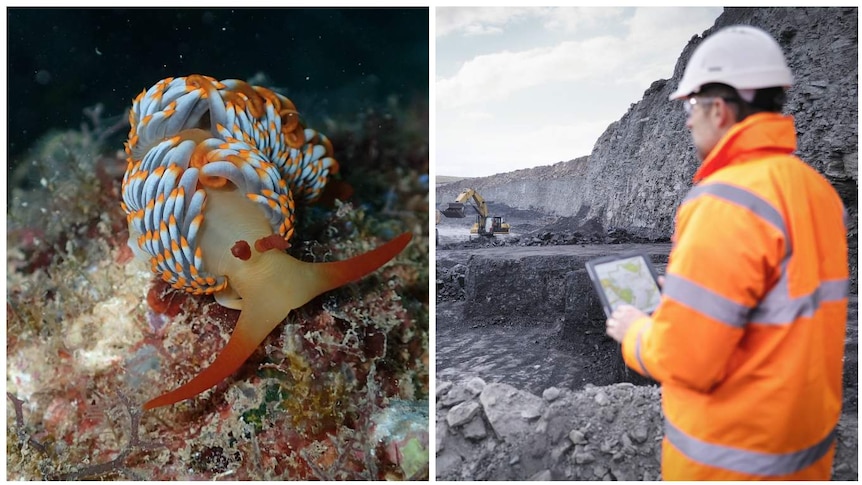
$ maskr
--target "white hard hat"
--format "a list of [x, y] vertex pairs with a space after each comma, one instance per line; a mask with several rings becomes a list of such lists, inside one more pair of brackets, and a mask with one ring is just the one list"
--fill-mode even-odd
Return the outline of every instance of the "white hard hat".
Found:
[[683, 98], [699, 91], [702, 86], [711, 83], [720, 83], [728, 85], [739, 90], [752, 90], [773, 87], [788, 87], [792, 85], [793, 79], [780, 46], [767, 32], [755, 27], [744, 25], [725, 27], [707, 38], [696, 48], [689, 61], [676, 91], [668, 97], [672, 100]]

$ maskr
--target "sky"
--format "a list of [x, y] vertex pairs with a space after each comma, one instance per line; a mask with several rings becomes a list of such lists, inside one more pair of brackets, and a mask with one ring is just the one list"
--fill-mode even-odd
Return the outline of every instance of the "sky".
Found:
[[675, 64], [689, 40], [712, 26], [722, 9], [718, 7], [653, 7], [633, 8], [611, 7], [489, 8], [436, 7], [436, 175], [470, 177], [485, 176], [560, 162], [590, 154], [596, 140], [612, 122], [619, 120], [655, 80], [671, 78]]

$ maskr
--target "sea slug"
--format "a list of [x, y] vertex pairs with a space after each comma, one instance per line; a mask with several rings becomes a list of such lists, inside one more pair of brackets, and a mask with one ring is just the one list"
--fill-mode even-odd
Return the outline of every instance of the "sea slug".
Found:
[[295, 106], [288, 98], [267, 89], [236, 80], [220, 81], [201, 75], [164, 79], [136, 97], [129, 115], [131, 127], [126, 148], [128, 165], [122, 184], [122, 207], [126, 213], [130, 233], [129, 244], [137, 256], [149, 261], [152, 270], [173, 287], [196, 295], [212, 294], [221, 305], [242, 311], [229, 341], [210, 366], [188, 382], [143, 404], [145, 409], [168, 405], [193, 397], [215, 385], [234, 372], [289, 312], [320, 294], [360, 278], [389, 261], [408, 244], [412, 236], [407, 232], [371, 251], [345, 261], [326, 263], [303, 263], [284, 252], [294, 232], [294, 203], [311, 203], [320, 196], [329, 176], [339, 170], [330, 141], [322, 134], [303, 126]]

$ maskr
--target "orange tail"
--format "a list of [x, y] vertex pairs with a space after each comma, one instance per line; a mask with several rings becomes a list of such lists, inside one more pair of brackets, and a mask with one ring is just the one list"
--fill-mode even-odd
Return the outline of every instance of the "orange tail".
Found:
[[267, 251], [267, 257], [260, 260], [264, 267], [247, 269], [235, 275], [227, 275], [228, 279], [242, 297], [242, 311], [231, 338], [211, 365], [187, 383], [144, 404], [145, 410], [172, 404], [195, 396], [218, 384], [237, 370], [276, 326], [286, 317], [290, 310], [300, 307], [319, 294], [359, 279], [383, 265], [402, 251], [412, 238], [412, 234], [404, 233], [376, 249], [344, 261], [325, 263], [309, 263], [301, 262], [284, 253]]
[[146, 410], [175, 403], [195, 396], [218, 384], [237, 370], [254, 351], [257, 347], [286, 315], [282, 315], [278, 320], [266, 322], [267, 315], [262, 315], [253, 308], [244, 308], [242, 312], [232, 335], [228, 342], [211, 365], [187, 383], [174, 390], [161, 395], [145, 403], [143, 407]]
[[324, 263], [307, 264], [306, 268], [315, 273], [310, 279], [314, 283], [309, 291], [313, 293], [307, 301], [322, 293], [357, 280], [374, 271], [393, 258], [403, 250], [413, 237], [411, 233], [403, 233], [380, 247], [347, 260]]

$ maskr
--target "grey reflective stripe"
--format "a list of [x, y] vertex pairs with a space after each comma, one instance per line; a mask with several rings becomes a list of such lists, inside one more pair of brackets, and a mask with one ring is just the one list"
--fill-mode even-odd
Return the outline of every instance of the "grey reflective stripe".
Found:
[[666, 274], [663, 290], [663, 294], [684, 305], [694, 309], [700, 313], [730, 326], [741, 328], [747, 323], [751, 308], [733, 301], [696, 283], [692, 282], [674, 274]]
[[738, 187], [721, 183], [710, 183], [696, 186], [691, 189], [683, 201], [684, 204], [705, 195], [711, 195], [743, 207], [751, 211], [768, 223], [772, 225], [783, 234], [788, 247], [786, 252], [789, 256], [791, 251], [790, 245], [790, 239], [784, 219], [779, 211], [773, 207], [770, 203], [756, 194]]
[[759, 303], [756, 308], [750, 309], [696, 284], [679, 278], [672, 285], [672, 275], [668, 275], [664, 291], [675, 300], [694, 308], [706, 315], [733, 326], [742, 327], [747, 322], [775, 325], [784, 325], [792, 323], [800, 317], [810, 317], [818, 310], [821, 302], [838, 301], [846, 297], [848, 293], [848, 283], [847, 279], [822, 281], [810, 294], [794, 298], [790, 297], [788, 265], [793, 254], [791, 239], [785, 222], [780, 212], [767, 201], [754, 193], [739, 187], [722, 183], [709, 183], [695, 186], [684, 199], [683, 205], [705, 195], [713, 196], [748, 209], [783, 234], [786, 248], [779, 270], [780, 278]]
[[684, 455], [694, 461], [710, 466], [740, 473], [763, 476], [777, 476], [789, 474], [802, 470], [815, 463], [827, 453], [836, 436], [836, 431], [834, 427], [823, 440], [812, 446], [792, 453], [769, 453], [744, 450], [727, 446], [713, 444], [691, 437], [672, 425], [669, 420], [665, 419], [665, 435], [669, 442]]
[[831, 280], [824, 281], [809, 294], [794, 298], [789, 297], [787, 269], [786, 265], [782, 265], [781, 276], [778, 282], [751, 314], [750, 321], [754, 323], [776, 325], [783, 325], [791, 323], [801, 317], [811, 317], [819, 308], [821, 303], [840, 301], [847, 297], [849, 284], [847, 279]]
[[650, 374], [643, 362], [641, 355], [641, 351], [642, 337], [646, 329], [652, 325], [652, 320], [650, 320], [649, 323], [645, 324], [640, 330], [637, 336], [636, 343], [635, 353], [636, 359], [641, 368], [646, 376], [647, 377], [655, 380]]
[[822, 302], [833, 302], [842, 300], [848, 297], [849, 291], [849, 283], [847, 279], [839, 279], [835, 280], [831, 280], [823, 281], [818, 290]]

